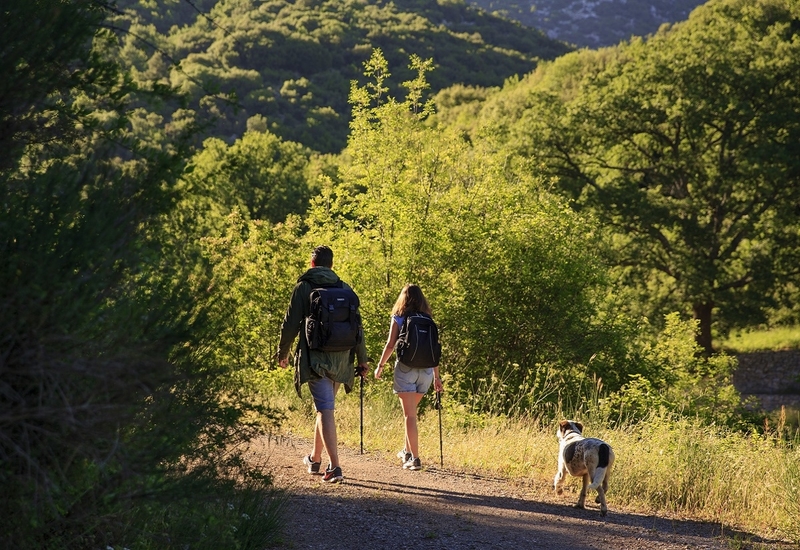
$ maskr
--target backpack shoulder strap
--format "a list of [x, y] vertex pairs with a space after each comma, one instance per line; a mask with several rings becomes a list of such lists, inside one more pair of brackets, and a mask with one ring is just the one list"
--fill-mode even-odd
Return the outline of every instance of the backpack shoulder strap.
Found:
[[343, 282], [340, 278], [337, 282], [330, 284], [321, 284], [311, 285], [312, 287], [312, 291], [313, 289], [322, 288], [343, 288]]

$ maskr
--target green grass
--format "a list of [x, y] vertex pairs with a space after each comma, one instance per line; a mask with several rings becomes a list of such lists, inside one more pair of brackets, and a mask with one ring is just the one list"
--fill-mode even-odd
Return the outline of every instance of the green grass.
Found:
[[[785, 413], [773, 422], [767, 434], [743, 433], [704, 425], [697, 421], [654, 413], [644, 421], [611, 428], [609, 420], [590, 413], [579, 414], [577, 418], [585, 423], [587, 436], [603, 438], [613, 446], [617, 456], [609, 498], [610, 506], [637, 512], [670, 515], [718, 523], [727, 530], [736, 529], [764, 537], [777, 537], [800, 543], [800, 529], [795, 522], [800, 510], [800, 437]], [[557, 445], [555, 421], [532, 418], [490, 417], [472, 414], [448, 399], [445, 394], [443, 416], [444, 468], [506, 477], [510, 480], [532, 479], [534, 489], [550, 493], [556, 467]], [[403, 443], [403, 420], [398, 400], [391, 392], [391, 382], [370, 380], [365, 389], [364, 412], [364, 448], [367, 453], [378, 452], [393, 456]], [[289, 411], [282, 430], [306, 437], [312, 436], [313, 413], [306, 387], [301, 401], [290, 386], [291, 373], [284, 371], [285, 381], [274, 385], [276, 404], [282, 403]], [[339, 443], [357, 449], [360, 443], [359, 389], [357, 385], [355, 391], [347, 397], [342, 391], [336, 400]], [[424, 407], [419, 420], [421, 458], [428, 463], [439, 464], [439, 428], [437, 411]], [[571, 479], [568, 486], [577, 491], [578, 480]]]
[[781, 327], [765, 330], [758, 330], [744, 331], [733, 333], [727, 339], [722, 342], [721, 347], [730, 353], [743, 353], [761, 351], [773, 351], [793, 349], [800, 349], [800, 326], [793, 327]]
[[251, 482], [232, 490], [229, 486], [221, 487], [216, 495], [195, 495], [158, 506], [150, 506], [134, 511], [135, 522], [120, 534], [121, 544], [112, 547], [116, 549], [136, 548], [145, 550], [167, 548], [172, 546], [202, 550], [212, 550], [222, 548], [234, 548], [244, 550], [260, 550], [268, 546], [282, 541], [283, 507], [286, 501], [285, 495], [269, 486]]

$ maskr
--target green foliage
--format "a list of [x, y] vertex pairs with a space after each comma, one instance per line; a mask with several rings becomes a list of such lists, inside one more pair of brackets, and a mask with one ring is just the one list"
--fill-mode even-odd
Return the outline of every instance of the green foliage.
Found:
[[639, 421], [654, 412], [697, 418], [706, 423], [735, 428], [747, 428], [754, 418], [742, 408], [741, 396], [732, 384], [732, 374], [736, 364], [735, 358], [722, 354], [710, 356], [703, 355], [695, 339], [697, 328], [697, 321], [681, 321], [678, 314], [674, 313], [667, 316], [665, 328], [655, 343], [644, 345], [639, 358], [647, 363], [647, 376], [635, 375], [618, 390], [611, 393], [599, 402], [601, 414], [615, 422]]
[[246, 132], [243, 137], [228, 147], [222, 140], [210, 138], [204, 142], [204, 148], [190, 161], [183, 178], [186, 199], [182, 206], [187, 211], [187, 215], [196, 218], [199, 226], [193, 230], [201, 235], [204, 231], [203, 224], [218, 231], [223, 224], [222, 219], [235, 209], [248, 219], [264, 220], [275, 223], [285, 220], [289, 214], [304, 214], [311, 194], [307, 171], [310, 153], [299, 144], [283, 141], [268, 132]]
[[179, 541], [182, 545], [203, 550], [230, 548], [246, 550], [259, 550], [268, 545], [282, 542], [280, 532], [286, 496], [273, 488], [268, 478], [248, 477], [238, 487], [232, 482], [220, 482], [205, 484], [193, 483], [184, 485], [173, 500], [136, 506], [131, 512], [132, 522], [118, 533], [116, 539], [108, 547], [153, 550], [174, 546], [174, 541]]
[[[159, 87], [140, 88], [106, 53], [113, 36], [97, 28], [104, 4], [76, 2], [9, 4], [15, 16], [1, 18], [15, 40], [0, 75], [3, 84], [17, 80], [32, 96], [5, 94], [1, 114], [4, 126], [11, 117], [20, 123], [0, 155], [0, 304], [0, 387], [0, 482], [5, 490], [0, 512], [0, 546], [11, 548], [97, 548], [134, 538], [143, 544], [154, 537], [180, 537], [174, 511], [156, 525], [147, 521], [169, 508], [168, 502], [197, 502], [199, 508], [223, 496], [235, 500], [250, 491], [268, 500], [262, 479], [235, 487], [230, 481], [249, 470], [234, 446], [260, 432], [261, 425], [274, 419], [269, 409], [249, 399], [234, 381], [236, 371], [205, 353], [221, 327], [209, 322], [206, 303], [190, 291], [204, 287], [194, 264], [183, 264], [177, 251], [185, 247], [164, 225], [179, 197], [177, 184], [195, 127], [190, 119], [167, 121], [147, 108], [150, 99], [179, 104], [180, 98]], [[267, 537], [255, 534], [251, 547], [263, 544]], [[53, 42], [53, 28], [63, 28], [65, 35]]]
[[[337, 253], [337, 272], [354, 285], [361, 298], [369, 349], [381, 348], [389, 324], [387, 314], [401, 287], [408, 282], [420, 284], [433, 307], [444, 345], [443, 370], [452, 374], [454, 397], [483, 409], [492, 401], [503, 412], [522, 410], [535, 403], [557, 401], [559, 392], [570, 392], [570, 381], [593, 373], [603, 377], [615, 388], [631, 363], [623, 364], [618, 319], [600, 316], [598, 306], [603, 285], [603, 269], [596, 252], [601, 246], [590, 220], [578, 215], [548, 191], [541, 178], [531, 176], [527, 166], [512, 165], [504, 151], [495, 149], [491, 140], [472, 145], [455, 134], [423, 124], [432, 107], [413, 92], [403, 102], [381, 97], [383, 85], [379, 79], [373, 87], [354, 87], [351, 96], [354, 106], [352, 133], [338, 182], [327, 182], [308, 213], [309, 242], [329, 242]], [[501, 378], [499, 402], [480, 390], [481, 379]], [[411, 59], [419, 74], [406, 85], [421, 91], [427, 64]], [[542, 399], [542, 392], [551, 390], [548, 373], [559, 373], [558, 391]], [[379, 67], [382, 79], [386, 69], [378, 51], [368, 67]]]
[[[797, 255], [800, 250], [796, 219], [798, 159], [794, 149], [800, 135], [800, 103], [796, 4], [782, 0], [732, 0], [711, 3], [696, 10], [688, 21], [663, 30], [645, 42], [638, 39], [602, 54], [582, 51], [543, 69], [543, 74], [509, 90], [509, 101], [491, 101], [498, 130], [523, 156], [541, 163], [547, 173], [558, 177], [561, 191], [575, 200], [575, 207], [592, 211], [613, 234], [614, 258], [622, 284], [638, 291], [631, 303], [646, 304], [639, 312], [655, 318], [668, 311], [681, 311], [701, 321], [698, 337], [706, 352], [712, 351], [712, 328], [723, 334], [732, 327], [762, 320], [778, 289], [796, 278]], [[518, 110], [496, 109], [507, 103]]]
[[[134, 75], [178, 86], [191, 97], [191, 108], [201, 120], [215, 120], [215, 127], [207, 134], [230, 141], [244, 133], [247, 119], [257, 114], [267, 117], [267, 129], [285, 140], [301, 143], [320, 152], [339, 152], [346, 143], [349, 107], [347, 100], [350, 82], [361, 77], [361, 65], [375, 48], [381, 48], [393, 66], [402, 66], [410, 53], [425, 58], [435, 56], [437, 70], [430, 83], [435, 90], [460, 82], [473, 85], [500, 85], [505, 77], [530, 71], [539, 59], [552, 58], [569, 50], [566, 45], [550, 40], [541, 33], [471, 8], [461, 1], [444, 4], [410, 1], [369, 3], [357, 0], [308, 2], [233, 0], [197, 3], [169, 3], [167, 9], [156, 10], [148, 3], [133, 0], [120, 3], [126, 10], [114, 23], [131, 31], [120, 53], [123, 60], [135, 68]], [[414, 73], [402, 69], [403, 80]]]
[[279, 330], [291, 290], [303, 266], [299, 255], [295, 261], [288, 260], [302, 246], [296, 218], [291, 218], [284, 224], [273, 225], [258, 220], [248, 222], [235, 212], [227, 218], [227, 226], [221, 237], [211, 237], [204, 240], [203, 247], [213, 274], [209, 283], [208, 296], [211, 306], [208, 315], [213, 319], [212, 323], [222, 329], [217, 335], [212, 352], [217, 363], [233, 365], [243, 374], [265, 370], [275, 366], [275, 356], [278, 350]]
[[[105, 102], [114, 104], [120, 99], [119, 88], [112, 94], [119, 74], [113, 63], [108, 63], [89, 48], [99, 23], [105, 15], [105, 3], [88, 0], [27, 2], [23, 0], [9, 0], [3, 4], [0, 20], [0, 33], [3, 37], [3, 55], [0, 61], [0, 129], [1, 171], [13, 169], [27, 147], [50, 142], [54, 139], [79, 137], [76, 130], [79, 125], [97, 125], [87, 106], [70, 100], [68, 94], [72, 90], [92, 98], [102, 95]], [[101, 40], [108, 35], [98, 34], [97, 39]]]

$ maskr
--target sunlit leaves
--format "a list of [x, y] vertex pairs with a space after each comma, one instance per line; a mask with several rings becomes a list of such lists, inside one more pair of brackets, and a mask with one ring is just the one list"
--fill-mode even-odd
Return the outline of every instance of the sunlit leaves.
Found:
[[290, 213], [304, 213], [311, 193], [307, 180], [306, 169], [309, 159], [309, 152], [298, 144], [284, 141], [269, 133], [253, 131], [248, 133], [228, 147], [222, 140], [211, 138], [204, 143], [204, 149], [195, 156], [184, 178], [188, 193], [186, 206], [206, 211], [205, 225], [220, 228], [222, 217], [235, 210], [239, 211], [248, 219], [256, 219], [274, 222], [283, 221]]
[[[777, 265], [789, 265], [781, 256], [797, 258], [800, 244], [786, 228], [796, 227], [800, 161], [794, 150], [800, 134], [800, 46], [796, 34], [797, 6], [782, 0], [733, 0], [713, 3], [696, 10], [689, 21], [662, 30], [647, 41], [635, 40], [601, 55], [582, 51], [552, 63], [519, 85], [510, 86], [506, 101], [524, 102], [522, 112], [504, 111], [518, 119], [514, 123], [498, 115], [492, 122], [520, 154], [538, 160], [546, 171], [558, 177], [561, 190], [576, 200], [576, 207], [591, 209], [617, 237], [616, 262], [629, 272], [629, 281], [641, 287], [662, 286], [645, 311], [650, 314], [678, 309], [702, 319], [700, 337], [707, 351], [712, 347], [712, 318], [721, 332], [737, 324], [761, 322], [775, 286]], [[781, 278], [796, 278], [798, 270], [783, 268]], [[489, 98], [489, 106], [503, 101]]]
[[[594, 293], [602, 286], [603, 268], [595, 253], [601, 245], [593, 231], [593, 222], [574, 213], [568, 206], [547, 191], [542, 178], [532, 175], [488, 138], [472, 144], [455, 132], [439, 129], [424, 122], [432, 106], [424, 100], [426, 61], [411, 59], [419, 75], [409, 86], [418, 91], [400, 102], [390, 97], [378, 104], [370, 102], [370, 87], [354, 85], [351, 100], [356, 104], [349, 142], [340, 170], [339, 182], [329, 181], [313, 202], [307, 219], [310, 242], [329, 242], [337, 253], [336, 271], [360, 293], [369, 349], [376, 349], [385, 342], [388, 311], [405, 282], [420, 283], [433, 308], [445, 347], [445, 372], [452, 373], [458, 395], [469, 396], [476, 380], [515, 362], [519, 367], [506, 374], [501, 399], [487, 399], [483, 404], [531, 403], [542, 397], [536, 381], [550, 378], [536, 374], [540, 368], [581, 363], [600, 350], [611, 350], [615, 341], [608, 327], [592, 326], [597, 313]], [[608, 352], [604, 360], [594, 364], [598, 368], [608, 364], [615, 352]], [[383, 66], [378, 58], [371, 65]]]

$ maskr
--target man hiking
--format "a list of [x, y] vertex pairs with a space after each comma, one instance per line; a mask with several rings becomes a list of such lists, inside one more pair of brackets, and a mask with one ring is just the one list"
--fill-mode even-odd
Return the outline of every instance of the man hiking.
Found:
[[[346, 394], [353, 390], [355, 375], [353, 363], [357, 357], [359, 375], [363, 377], [367, 370], [368, 360], [358, 308], [358, 298], [349, 286], [333, 272], [333, 251], [328, 246], [318, 246], [312, 251], [310, 267], [299, 279], [294, 288], [282, 326], [278, 355], [279, 363], [282, 368], [288, 367], [290, 348], [296, 336], [300, 335], [295, 353], [295, 388], [300, 397], [302, 384], [308, 383], [316, 412], [314, 443], [310, 454], [302, 459], [311, 474], [323, 474], [322, 481], [335, 483], [343, 479], [337, 448], [337, 434], [334, 412], [335, 397], [340, 385], [344, 383]], [[329, 457], [329, 464], [324, 473], [320, 471], [323, 448]]]

